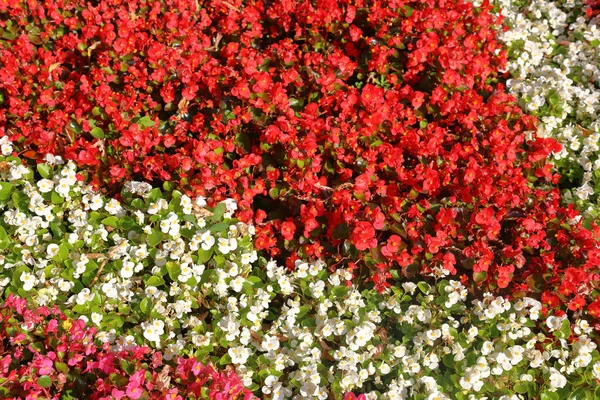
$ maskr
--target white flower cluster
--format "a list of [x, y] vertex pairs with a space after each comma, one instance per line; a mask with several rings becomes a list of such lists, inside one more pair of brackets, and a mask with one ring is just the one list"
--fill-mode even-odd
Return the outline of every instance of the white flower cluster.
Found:
[[[18, 294], [29, 299], [35, 306], [57, 304], [71, 317], [91, 321], [100, 328], [99, 340], [114, 343], [115, 348], [125, 348], [148, 341], [158, 348], [166, 344], [165, 357], [172, 358], [186, 345], [191, 345], [192, 338], [183, 332], [199, 324], [193, 313], [200, 307], [199, 300], [206, 290], [205, 282], [218, 271], [208, 269], [217, 264], [226, 266], [226, 274], [220, 277], [215, 292], [239, 292], [257, 256], [251, 245], [254, 228], [227, 217], [237, 206], [231, 198], [209, 211], [202, 196], [194, 200], [180, 193], [173, 193], [171, 201], [167, 201], [145, 183], [133, 182], [127, 184], [125, 191], [142, 197], [132, 201], [132, 205], [122, 204], [114, 199], [108, 200], [78, 180], [74, 162], [64, 163], [54, 158], [54, 163], [40, 164], [43, 178], [33, 182], [33, 172], [14, 159], [7, 161], [9, 166], [0, 172], [0, 179], [11, 183], [1, 188], [6, 191], [0, 206], [4, 209], [0, 225], [0, 290]], [[3, 143], [5, 153], [12, 154], [12, 145]], [[129, 331], [122, 328], [126, 321], [135, 325]]]
[[512, 78], [506, 83], [510, 93], [514, 95], [525, 110], [539, 117], [538, 136], [556, 138], [563, 146], [563, 150], [554, 155], [558, 170], [576, 185], [565, 193], [567, 197], [585, 207], [589, 215], [597, 218], [600, 207], [597, 201], [600, 190], [600, 121], [597, 117], [600, 106], [600, 30], [597, 19], [586, 20], [583, 0], [534, 0], [527, 2], [517, 2], [513, 0], [497, 0], [498, 4], [510, 30], [499, 33], [499, 39], [505, 42], [510, 49], [508, 69]]

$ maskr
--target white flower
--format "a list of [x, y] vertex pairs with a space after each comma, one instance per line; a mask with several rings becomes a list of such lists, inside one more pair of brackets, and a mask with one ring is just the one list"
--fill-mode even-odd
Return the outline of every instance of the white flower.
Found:
[[77, 304], [82, 305], [88, 302], [89, 301], [93, 300], [94, 296], [94, 292], [92, 294], [89, 288], [84, 288], [77, 294], [76, 301]]
[[5, 143], [1, 145], [1, 151], [3, 156], [8, 156], [12, 154], [13, 150], [13, 148], [11, 144]]
[[280, 342], [276, 336], [265, 335], [263, 338], [263, 341], [261, 345], [265, 350], [266, 351], [274, 351], [278, 350], [280, 346]]
[[47, 193], [53, 190], [54, 186], [54, 182], [48, 179], [42, 179], [37, 182], [38, 189], [43, 193]]
[[386, 375], [391, 371], [391, 370], [390, 366], [387, 363], [383, 362], [379, 367], [379, 371], [380, 369], [381, 374]]
[[554, 371], [549, 377], [550, 385], [553, 389], [557, 389], [562, 388], [566, 385], [567, 381], [565, 377], [560, 373], [558, 371]]
[[22, 272], [20, 277], [20, 281], [23, 282], [23, 289], [26, 291], [30, 291], [37, 282], [37, 280], [33, 274], [26, 272]]
[[600, 379], [600, 362], [596, 362], [593, 366], [592, 372], [594, 376], [596, 379]]
[[245, 280], [242, 276], [237, 276], [237, 277], [233, 279], [230, 283], [231, 288], [236, 292], [240, 293], [243, 287], [243, 284]]
[[561, 328], [562, 322], [562, 318], [560, 318], [555, 316], [551, 316], [547, 318], [546, 323], [551, 332]]
[[153, 342], [158, 341], [160, 340], [159, 336], [156, 332], [155, 328], [151, 325], [145, 325], [145, 323], [142, 323], [143, 335], [146, 339]]
[[465, 371], [464, 375], [459, 382], [462, 388], [469, 390], [479, 391], [484, 383], [480, 380], [481, 376], [480, 373], [476, 368], [468, 367]]
[[59, 247], [57, 244], [52, 243], [47, 246], [46, 251], [49, 258], [51, 258], [55, 256], [58, 253]]
[[233, 347], [229, 348], [228, 353], [232, 361], [232, 363], [241, 365], [245, 364], [245, 363], [250, 355], [250, 351], [246, 347], [242, 346], [235, 346], [237, 347]]
[[92, 322], [97, 325], [99, 325], [103, 318], [103, 315], [99, 313], [93, 312], [92, 311], [91, 318]]
[[120, 271], [120, 276], [125, 279], [128, 279], [132, 277], [134, 272], [134, 268], [135, 264], [133, 262], [129, 261], [124, 261], [123, 266]]

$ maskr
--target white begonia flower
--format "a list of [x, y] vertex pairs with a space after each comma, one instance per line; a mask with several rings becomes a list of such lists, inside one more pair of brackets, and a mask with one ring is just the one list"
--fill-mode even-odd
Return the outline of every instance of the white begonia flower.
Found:
[[593, 366], [592, 371], [593, 375], [596, 379], [600, 379], [600, 362], [596, 362]]
[[387, 375], [391, 370], [390, 365], [384, 362], [379, 367], [379, 371], [382, 373], [380, 374]]
[[54, 256], [58, 253], [59, 247], [57, 244], [53, 243], [52, 243], [48, 245], [46, 249], [46, 252], [49, 258], [55, 257]]
[[463, 389], [470, 390], [479, 391], [483, 385], [483, 381], [480, 380], [481, 376], [479, 371], [475, 368], [469, 367], [464, 371], [464, 376], [460, 379], [459, 383]]
[[250, 253], [243, 253], [241, 256], [240, 260], [241, 264], [246, 265], [250, 264], [252, 259], [252, 254]]
[[241, 276], [237, 276], [237, 277], [231, 280], [230, 285], [233, 290], [238, 293], [242, 290], [245, 279]]
[[101, 289], [104, 294], [109, 298], [114, 299], [118, 297], [118, 292], [117, 285], [113, 282], [107, 282], [103, 284], [102, 283]]
[[91, 318], [92, 322], [97, 325], [99, 326], [99, 325], [103, 318], [103, 315], [99, 313], [93, 312], [92, 311]]
[[567, 381], [565, 377], [560, 373], [558, 371], [554, 371], [550, 376], [549, 379], [550, 385], [552, 389], [558, 389], [562, 388], [566, 385]]
[[547, 318], [546, 323], [551, 332], [560, 329], [562, 324], [563, 319], [559, 317], [555, 316], [551, 316]]
[[201, 248], [206, 251], [210, 250], [214, 245], [215, 243], [215, 238], [211, 235], [210, 231], [207, 231], [201, 234], [201, 242], [202, 240]]
[[194, 199], [194, 204], [199, 207], [204, 207], [207, 205], [206, 200], [206, 198], [202, 196], [197, 196], [195, 200]]
[[152, 342], [156, 342], [160, 340], [160, 338], [156, 331], [156, 329], [150, 324], [148, 324], [142, 323], [143, 335], [146, 339]]
[[247, 360], [250, 355], [250, 350], [247, 348], [243, 346], [236, 346], [238, 347], [233, 347], [229, 348], [228, 353], [232, 361], [232, 363], [241, 365], [245, 364]]
[[120, 271], [120, 276], [125, 279], [128, 279], [132, 277], [134, 272], [134, 268], [135, 264], [133, 262], [129, 261], [125, 261], [124, 263], [123, 261], [123, 266]]
[[112, 215], [116, 215], [124, 211], [118, 200], [114, 199], [111, 199], [104, 207], [107, 212]]
[[90, 289], [88, 288], [84, 288], [77, 294], [76, 299], [76, 303], [80, 305], [82, 305], [94, 299], [94, 293], [91, 293]]
[[0, 148], [1, 148], [1, 152], [3, 156], [8, 156], [12, 154], [13, 150], [13, 148], [11, 144], [9, 143], [3, 143]]
[[35, 276], [32, 274], [28, 272], [22, 272], [20, 277], [20, 281], [23, 282], [23, 288], [25, 291], [29, 291], [37, 284], [37, 280]]
[[265, 350], [266, 351], [275, 351], [279, 349], [280, 345], [279, 339], [275, 336], [265, 335], [261, 344], [261, 345]]
[[52, 180], [46, 179], [41, 179], [36, 184], [41, 193], [47, 193], [52, 191], [54, 187], [54, 183]]

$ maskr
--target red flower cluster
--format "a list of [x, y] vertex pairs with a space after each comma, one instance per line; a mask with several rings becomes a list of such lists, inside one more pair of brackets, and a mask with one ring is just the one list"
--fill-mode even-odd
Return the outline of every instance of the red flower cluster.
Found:
[[211, 366], [202, 365], [193, 358], [181, 358], [170, 364], [164, 363], [161, 354], [146, 347], [140, 347], [117, 353], [110, 350], [108, 344], [98, 348], [94, 343], [95, 328], [87, 327], [83, 320], [69, 320], [56, 308], [41, 307], [34, 310], [27, 309], [27, 301], [10, 295], [0, 307], [0, 396], [4, 399], [18, 399], [33, 400], [41, 398], [56, 400], [66, 395], [76, 398], [83, 396], [96, 400], [123, 399], [167, 399], [172, 400], [199, 399], [206, 394], [213, 400], [244, 400], [254, 398], [232, 370], [218, 372]]
[[[481, 286], [531, 292], [554, 291], [564, 280], [569, 281], [556, 294], [562, 303], [581, 297], [586, 303], [597, 284], [598, 227], [588, 230], [573, 221], [578, 213], [561, 207], [547, 155], [559, 145], [550, 139], [526, 140], [526, 132], [535, 130], [535, 119], [522, 115], [513, 98], [505, 94], [496, 71], [506, 63], [506, 52], [495, 39], [498, 23], [487, 1], [479, 8], [461, 0], [309, 1], [305, 0], [243, 1], [166, 0], [161, 2], [102, 0], [96, 2], [48, 0], [33, 7], [29, 2], [15, 1], [0, 3], [0, 59], [0, 131], [30, 147], [25, 154], [35, 158], [48, 152], [61, 153], [89, 168], [93, 183], [118, 183], [130, 178], [173, 180], [185, 189], [218, 200], [229, 196], [238, 199], [244, 220], [254, 219], [259, 229], [256, 246], [280, 257], [323, 257], [339, 266], [344, 261], [369, 270], [377, 289], [384, 289], [395, 272], [408, 276], [441, 268], [470, 276]], [[565, 274], [569, 267], [582, 272], [584, 279]]]

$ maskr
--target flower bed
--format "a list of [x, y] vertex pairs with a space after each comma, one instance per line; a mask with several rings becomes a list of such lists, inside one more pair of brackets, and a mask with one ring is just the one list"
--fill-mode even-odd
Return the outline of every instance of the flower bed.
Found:
[[[357, 399], [597, 398], [600, 373], [598, 346], [600, 230], [594, 219], [595, 102], [593, 92], [596, 23], [593, 4], [588, 12], [563, 4], [537, 1], [528, 16], [516, 15], [524, 4], [506, 3], [502, 9], [455, 0], [362, 2], [254, 1], [46, 1], [41, 4], [17, 1], [0, 3], [0, 287], [2, 336], [0, 391], [5, 398], [172, 398]], [[580, 69], [564, 57], [583, 59]], [[562, 92], [551, 87], [560, 83], [570, 87]], [[500, 33], [503, 14], [510, 26]]]
[[510, 61], [508, 67], [512, 78], [507, 82], [509, 92], [519, 99], [520, 105], [539, 120], [537, 135], [557, 139], [564, 147], [554, 155], [555, 164], [562, 174], [562, 185], [567, 200], [577, 204], [590, 218], [595, 219], [600, 215], [600, 204], [598, 195], [600, 191], [600, 124], [596, 116], [600, 106], [600, 94], [597, 82], [600, 76], [598, 68], [600, 36], [597, 18], [590, 19], [582, 1], [536, 1], [530, 2], [498, 2], [510, 28], [498, 37], [508, 45]]

